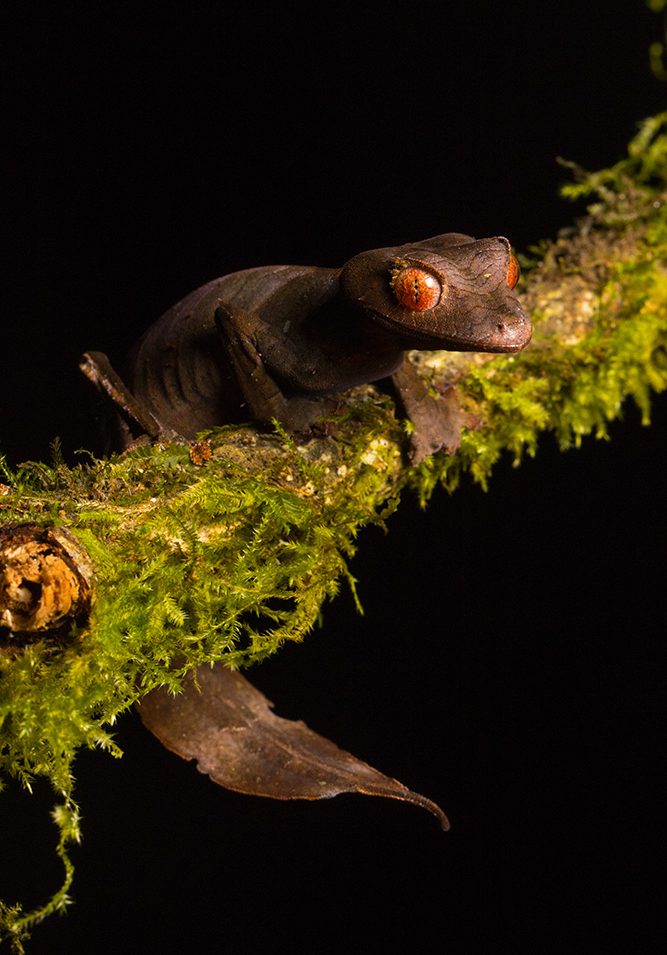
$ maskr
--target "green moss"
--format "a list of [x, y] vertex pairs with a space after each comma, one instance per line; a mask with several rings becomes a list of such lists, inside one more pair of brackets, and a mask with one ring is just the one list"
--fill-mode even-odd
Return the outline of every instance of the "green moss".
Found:
[[648, 421], [650, 392], [667, 388], [667, 114], [647, 121], [630, 147], [627, 160], [593, 175], [575, 169], [576, 182], [564, 188], [566, 196], [590, 200], [588, 215], [576, 228], [531, 252], [523, 296], [536, 326], [533, 345], [519, 356], [419, 355], [414, 358], [437, 385], [456, 384], [464, 407], [479, 418], [479, 427], [464, 432], [460, 450], [453, 456], [435, 455], [416, 469], [405, 466], [401, 451], [405, 435], [388, 399], [365, 387], [348, 394], [332, 435], [298, 445], [282, 431], [262, 436], [250, 428], [221, 428], [209, 434], [211, 459], [194, 464], [188, 446], [144, 447], [119, 457], [67, 468], [55, 448], [53, 465], [34, 463], [3, 472], [7, 488], [0, 500], [0, 520], [65, 525], [87, 549], [95, 568], [93, 612], [88, 625], [57, 641], [44, 639], [0, 651], [0, 778], [15, 778], [28, 789], [36, 776], [47, 776], [61, 800], [54, 813], [66, 878], [63, 886], [42, 910], [24, 916], [18, 908], [0, 908], [0, 927], [19, 951], [24, 927], [65, 905], [72, 871], [65, 847], [79, 836], [77, 808], [73, 798], [72, 762], [79, 746], [98, 747], [120, 756], [110, 731], [117, 716], [157, 685], [178, 689], [185, 672], [200, 664], [222, 659], [235, 668], [257, 663], [289, 640], [301, 640], [319, 619], [323, 605], [345, 581], [355, 590], [347, 565], [360, 527], [381, 520], [397, 506], [401, 492], [408, 487], [425, 503], [438, 483], [453, 491], [466, 473], [486, 488], [495, 462], [506, 452], [519, 464], [523, 453], [535, 454], [539, 434], [552, 431], [562, 448], [579, 444], [585, 434], [603, 436], [630, 396]]
[[466, 472], [486, 488], [493, 466], [502, 454], [509, 451], [517, 464], [524, 453], [535, 454], [539, 433], [554, 432], [561, 448], [579, 445], [584, 435], [606, 436], [609, 422], [620, 415], [625, 398], [632, 397], [641, 409], [644, 422], [648, 423], [651, 392], [667, 388], [667, 113], [647, 120], [629, 146], [628, 157], [610, 169], [590, 174], [571, 164], [577, 181], [561, 190], [570, 199], [590, 198], [587, 217], [552, 243], [541, 243], [525, 261], [527, 286], [523, 294], [534, 324], [533, 344], [519, 356], [461, 359], [445, 352], [420, 362], [449, 383], [456, 383], [468, 409], [481, 415], [482, 427], [465, 433], [459, 453], [451, 458], [435, 457], [410, 479], [425, 502], [438, 481], [452, 491]]

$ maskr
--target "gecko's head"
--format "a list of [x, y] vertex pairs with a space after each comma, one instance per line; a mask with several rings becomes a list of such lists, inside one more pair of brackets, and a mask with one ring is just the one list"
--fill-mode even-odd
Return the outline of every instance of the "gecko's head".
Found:
[[362, 253], [347, 262], [341, 273], [341, 288], [347, 299], [353, 301], [375, 320], [392, 332], [409, 348], [494, 352], [517, 352], [530, 342], [532, 329], [514, 291], [519, 277], [519, 267], [506, 238], [498, 237], [476, 240], [462, 234], [447, 234], [412, 244]]

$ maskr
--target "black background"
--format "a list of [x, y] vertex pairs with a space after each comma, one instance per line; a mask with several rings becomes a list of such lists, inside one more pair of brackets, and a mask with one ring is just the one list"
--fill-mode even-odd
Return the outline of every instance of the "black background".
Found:
[[[450, 499], [441, 491], [423, 513], [407, 498], [388, 529], [363, 532], [353, 564], [366, 614], [358, 618], [346, 593], [326, 609], [324, 628], [252, 673], [282, 715], [305, 718], [314, 729], [445, 806], [454, 826], [446, 836], [426, 813], [388, 801], [348, 796], [327, 802], [283, 804], [224, 792], [165, 750], [128, 715], [117, 726], [124, 759], [86, 752], [77, 763], [84, 832], [71, 912], [36, 929], [32, 952], [334, 951], [529, 950], [595, 951], [624, 928], [632, 933], [634, 951], [657, 950], [651, 923], [660, 903], [651, 867], [662, 864], [662, 694], [664, 474], [667, 395], [655, 400], [653, 428], [645, 429], [629, 404], [609, 444], [588, 439], [581, 450], [560, 455], [549, 437], [519, 470], [499, 464], [488, 495], [468, 484]], [[575, 214], [557, 196], [560, 154], [593, 169], [619, 160], [638, 120], [665, 107], [665, 89], [648, 73], [647, 50], [661, 23], [638, 2], [585, 4], [481, 3], [243, 7], [163, 3], [151, 14], [135, 5], [40, 10], [6, 38], [5, 73], [16, 114], [4, 124], [9, 171], [6, 211], [0, 445], [11, 461], [46, 457], [52, 436], [61, 435], [67, 454], [94, 441], [96, 425], [75, 366], [82, 350], [96, 347], [118, 357], [146, 326], [184, 294], [216, 275], [254, 265], [289, 261], [337, 266], [358, 251], [449, 231], [508, 235], [519, 249], [555, 232]], [[49, 792], [39, 784], [34, 799], [10, 789], [0, 815], [0, 895], [38, 902], [61, 875], [50, 853]]]

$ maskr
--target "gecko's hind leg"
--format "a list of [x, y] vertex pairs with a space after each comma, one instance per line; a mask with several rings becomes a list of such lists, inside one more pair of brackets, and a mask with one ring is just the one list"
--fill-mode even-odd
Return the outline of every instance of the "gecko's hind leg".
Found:
[[[79, 363], [80, 370], [103, 395], [112, 402], [113, 406], [131, 431], [139, 431], [153, 440], [175, 440], [181, 437], [170, 429], [163, 426], [141, 401], [137, 400], [114, 369], [106, 355], [101, 352], [92, 351], [84, 353]], [[129, 432], [127, 438], [131, 440]]]

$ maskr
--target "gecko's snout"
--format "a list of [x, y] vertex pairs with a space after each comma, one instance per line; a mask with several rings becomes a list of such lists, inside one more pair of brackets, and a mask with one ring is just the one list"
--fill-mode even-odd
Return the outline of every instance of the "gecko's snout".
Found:
[[521, 351], [530, 342], [532, 335], [532, 326], [530, 320], [518, 307], [516, 311], [497, 320], [488, 335], [485, 350], [492, 352], [505, 352], [509, 353]]

